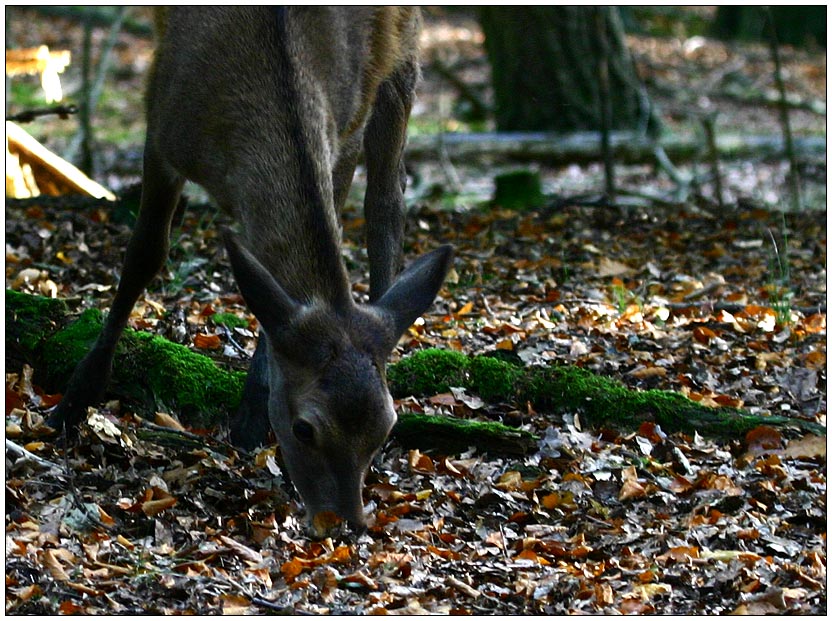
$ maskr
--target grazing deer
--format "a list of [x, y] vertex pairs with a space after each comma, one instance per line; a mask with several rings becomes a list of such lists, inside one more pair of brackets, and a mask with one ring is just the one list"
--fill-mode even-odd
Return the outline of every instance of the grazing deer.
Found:
[[[405, 176], [402, 154], [418, 70], [417, 60], [419, 11], [411, 7], [225, 7], [181, 7], [160, 10], [156, 18], [160, 39], [147, 91], [147, 125], [141, 206], [113, 304], [97, 342], [77, 368], [50, 424], [69, 430], [80, 422], [87, 406], [100, 399], [110, 373], [115, 346], [136, 301], [167, 259], [171, 224], [185, 179], [199, 183], [239, 223], [239, 235], [224, 231], [225, 242], [241, 295], [262, 326], [239, 412], [232, 424], [232, 440], [247, 449], [265, 442], [270, 425], [277, 437], [288, 473], [306, 505], [308, 518], [331, 511], [356, 527], [364, 526], [362, 486], [370, 462], [397, 419], [385, 378], [385, 362], [401, 335], [432, 303], [452, 263], [452, 248], [445, 245], [419, 258], [401, 273]], [[370, 304], [355, 303], [340, 248], [340, 215], [362, 147], [367, 171], [365, 214], [370, 276]]]

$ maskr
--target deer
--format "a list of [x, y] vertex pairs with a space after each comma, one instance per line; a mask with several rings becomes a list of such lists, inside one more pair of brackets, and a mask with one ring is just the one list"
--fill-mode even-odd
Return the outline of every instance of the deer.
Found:
[[[101, 401], [112, 367], [115, 348], [135, 303], [166, 262], [172, 224], [185, 180], [199, 184], [233, 219], [238, 230], [224, 229], [222, 234], [237, 287], [261, 327], [239, 407], [230, 424], [231, 441], [248, 451], [266, 443], [272, 429], [289, 477], [304, 505], [311, 535], [324, 537], [329, 526], [316, 527], [316, 517], [333, 515], [359, 532], [367, 527], [362, 492], [370, 464], [397, 420], [384, 369], [401, 336], [433, 303], [453, 262], [453, 246], [442, 245], [403, 268], [406, 175], [403, 159], [407, 125], [420, 73], [418, 56], [419, 10], [413, 7], [325, 7], [185, 6], [158, 10], [155, 18], [158, 41], [146, 91], [146, 130], [140, 210], [127, 248], [118, 288], [98, 338], [72, 374], [62, 399], [47, 422], [68, 434], [84, 419], [87, 407]], [[369, 301], [356, 301], [341, 253], [341, 213], [362, 151], [367, 179], [364, 208], [369, 276]]]

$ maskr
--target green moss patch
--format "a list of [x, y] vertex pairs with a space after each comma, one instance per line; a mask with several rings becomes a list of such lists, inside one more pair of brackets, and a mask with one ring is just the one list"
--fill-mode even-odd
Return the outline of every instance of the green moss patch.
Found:
[[697, 403], [678, 393], [656, 390], [639, 391], [631, 389], [616, 380], [596, 375], [578, 367], [556, 364], [544, 366], [523, 367], [488, 356], [468, 357], [457, 352], [429, 349], [414, 353], [389, 368], [388, 375], [393, 396], [425, 396], [448, 391], [450, 387], [462, 387], [480, 395], [484, 400], [515, 403], [519, 408], [530, 402], [538, 412], [580, 413], [589, 426], [613, 426], [620, 429], [636, 429], [644, 420], [655, 420], [667, 431], [697, 432], [720, 437], [736, 437], [762, 424], [797, 427], [805, 431], [825, 435], [824, 427], [808, 421], [777, 416], [753, 415], [743, 410], [732, 408], [710, 408]]

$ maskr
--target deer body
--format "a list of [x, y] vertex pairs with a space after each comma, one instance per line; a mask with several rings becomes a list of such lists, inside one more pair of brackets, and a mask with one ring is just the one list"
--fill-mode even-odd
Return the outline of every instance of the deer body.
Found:
[[[452, 250], [444, 245], [399, 273], [404, 225], [404, 171], [401, 158], [418, 69], [417, 58], [418, 10], [406, 7], [235, 7], [170, 8], [159, 12], [160, 42], [149, 81], [142, 203], [115, 300], [98, 341], [76, 371], [51, 423], [69, 427], [78, 423], [85, 407], [97, 400], [109, 374], [115, 345], [135, 301], [166, 260], [171, 222], [185, 179], [201, 184], [239, 223], [240, 236], [226, 232], [225, 239], [238, 287], [262, 328], [240, 411], [232, 424], [232, 439], [247, 449], [265, 442], [269, 426], [276, 432], [289, 474], [306, 505], [309, 518], [328, 510], [357, 525], [363, 525], [361, 486], [370, 461], [391, 430], [395, 417], [383, 367], [402, 332], [431, 304], [450, 266]], [[340, 252], [340, 215], [362, 147], [366, 158], [368, 185], [365, 199], [371, 304], [356, 305]]]

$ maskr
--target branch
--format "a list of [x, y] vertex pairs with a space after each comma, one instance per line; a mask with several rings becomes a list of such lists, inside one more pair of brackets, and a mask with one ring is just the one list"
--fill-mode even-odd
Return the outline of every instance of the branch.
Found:
[[[434, 159], [440, 146], [450, 158], [457, 160], [472, 159], [488, 156], [505, 161], [537, 162], [558, 165], [601, 161], [598, 132], [578, 132], [563, 135], [547, 132], [502, 132], [498, 133], [446, 133], [434, 135], [420, 135], [409, 137], [405, 154], [409, 160]], [[685, 136], [668, 136], [657, 141], [647, 136], [631, 132], [619, 132], [610, 133], [610, 141], [616, 163], [654, 163], [657, 146], [673, 161], [678, 162], [699, 158], [707, 147], [700, 138]], [[782, 136], [727, 134], [716, 135], [716, 148], [720, 159], [734, 159], [751, 155], [758, 157], [781, 157], [785, 149]], [[801, 157], [823, 160], [826, 155], [826, 136], [794, 137], [792, 146]]]
[[38, 456], [8, 439], [6, 439], [5, 444], [6, 450], [13, 453], [26, 461], [31, 462], [47, 469], [60, 469], [60, 467], [56, 464]]

